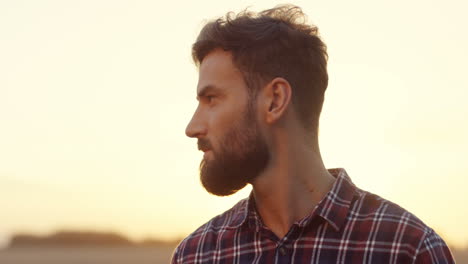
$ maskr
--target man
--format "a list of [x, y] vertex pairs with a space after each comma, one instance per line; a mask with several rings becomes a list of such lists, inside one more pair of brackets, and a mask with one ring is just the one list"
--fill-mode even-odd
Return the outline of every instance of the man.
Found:
[[173, 255], [173, 263], [431, 263], [455, 263], [448, 248], [440, 237], [420, 220], [397, 205], [356, 187], [344, 169], [326, 169], [321, 158], [318, 141], [319, 118], [328, 81], [326, 47], [319, 37], [317, 28], [299, 21], [305, 17], [298, 7], [287, 5], [257, 13], [242, 12], [235, 17], [231, 14], [207, 24], [202, 30], [192, 49], [194, 61], [199, 65], [199, 80], [197, 90], [198, 107], [186, 129], [187, 136], [198, 139], [198, 147], [205, 153], [200, 166], [201, 182], [208, 192], [222, 196], [233, 194], [248, 184], [254, 186], [251, 195], [224, 213], [215, 217], [195, 231], [180, 243]]

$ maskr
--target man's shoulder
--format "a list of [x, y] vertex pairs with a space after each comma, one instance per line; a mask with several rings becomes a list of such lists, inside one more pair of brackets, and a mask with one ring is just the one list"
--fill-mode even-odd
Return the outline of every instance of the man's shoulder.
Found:
[[350, 213], [349, 217], [352, 218], [365, 219], [371, 221], [377, 221], [388, 224], [403, 224], [408, 225], [421, 232], [428, 232], [428, 226], [419, 218], [413, 213], [396, 203], [386, 199], [374, 193], [358, 189], [356, 198], [350, 209]]
[[200, 248], [200, 246], [207, 247], [214, 246], [219, 235], [223, 233], [223, 236], [229, 235], [229, 232], [235, 231], [245, 220], [248, 201], [248, 197], [236, 203], [232, 208], [216, 216], [198, 228], [179, 243], [174, 252], [174, 258], [196, 254], [196, 252], [202, 252], [205, 250]]
[[430, 227], [414, 214], [397, 204], [372, 193], [358, 189], [354, 201], [351, 206], [347, 219], [347, 224], [345, 228], [353, 227], [352, 229], [356, 231], [354, 235], [360, 239], [366, 240], [382, 251], [397, 250], [401, 253], [412, 257], [414, 263], [432, 263], [430, 261], [436, 260], [440, 263], [454, 263], [450, 250], [442, 238]]
[[358, 189], [356, 198], [352, 206], [348, 215], [348, 221], [362, 225], [366, 233], [373, 233], [376, 240], [382, 241], [387, 239], [396, 242], [404, 244], [410, 244], [417, 249], [426, 240], [430, 239], [431, 236], [438, 236], [435, 231], [414, 214], [396, 203], [390, 201], [370, 192]]

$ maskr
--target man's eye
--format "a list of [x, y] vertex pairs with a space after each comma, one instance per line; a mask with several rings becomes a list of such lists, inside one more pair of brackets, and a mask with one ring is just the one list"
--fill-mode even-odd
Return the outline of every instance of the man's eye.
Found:
[[212, 102], [212, 100], [216, 97], [212, 96], [206, 96], [206, 97], [207, 102]]

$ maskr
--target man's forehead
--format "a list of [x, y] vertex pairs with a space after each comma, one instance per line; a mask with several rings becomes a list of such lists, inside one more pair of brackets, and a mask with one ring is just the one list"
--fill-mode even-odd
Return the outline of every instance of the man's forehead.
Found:
[[221, 63], [219, 62], [225, 63], [232, 64], [232, 53], [229, 51], [224, 50], [219, 48], [218, 48], [209, 52], [203, 59], [200, 65], [201, 69], [205, 64], [205, 67], [214, 63]]
[[211, 89], [216, 88], [220, 89], [225, 86], [236, 82], [243, 81], [242, 75], [240, 71], [234, 65], [232, 61], [232, 56], [230, 52], [219, 49], [216, 49], [208, 54], [203, 60], [200, 65], [198, 85], [197, 86], [197, 93], [201, 92], [205, 89], [209, 88]]

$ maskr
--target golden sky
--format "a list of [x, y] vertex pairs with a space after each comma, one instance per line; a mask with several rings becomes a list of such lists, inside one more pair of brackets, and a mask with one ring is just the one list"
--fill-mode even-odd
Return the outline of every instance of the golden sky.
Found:
[[[220, 198], [207, 194], [198, 182], [198, 167], [202, 154], [196, 149], [196, 141], [185, 137], [184, 129], [196, 107], [195, 95], [197, 72], [190, 58], [191, 45], [206, 20], [218, 17], [229, 11], [239, 11], [248, 6], [257, 11], [283, 3], [274, 1], [105, 1], [0, 1], [0, 206], [1, 210], [0, 241], [17, 231], [45, 233], [64, 228], [118, 231], [137, 239], [147, 236], [170, 238], [186, 235], [215, 215], [224, 211], [250, 192], [248, 187], [232, 197]], [[468, 78], [467, 1], [351, 1], [295, 1], [318, 27], [329, 48], [329, 83], [321, 124], [320, 138], [322, 154], [327, 167], [344, 167], [358, 186], [397, 203], [414, 213], [437, 231], [452, 245], [468, 247], [468, 198], [466, 194], [468, 183]]]

